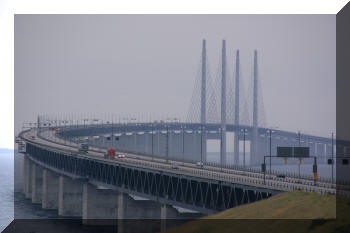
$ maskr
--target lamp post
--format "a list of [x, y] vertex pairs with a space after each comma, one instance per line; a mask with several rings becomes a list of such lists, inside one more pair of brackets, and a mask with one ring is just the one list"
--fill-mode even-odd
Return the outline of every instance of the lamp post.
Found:
[[334, 135], [332, 131], [332, 170], [331, 168], [332, 176], [331, 174], [332, 180], [332, 185], [334, 180], [333, 175], [333, 171], [334, 157]]
[[166, 133], [166, 163], [168, 163], [169, 151], [169, 127], [170, 126], [166, 125], [167, 132]]
[[[220, 169], [222, 172], [223, 168], [223, 159], [221, 153], [222, 153], [220, 150]], [[220, 143], [222, 144], [222, 129], [223, 128], [219, 127], [219, 133], [221, 138], [220, 142], [221, 141]]]
[[241, 129], [241, 130], [243, 133], [243, 166], [245, 169], [245, 141], [246, 137], [245, 139], [246, 135], [247, 129]]
[[[300, 170], [301, 162], [301, 158], [299, 158], [298, 173], [299, 179], [299, 183], [300, 181]], [[299, 146], [299, 148], [301, 144], [300, 141], [300, 131], [298, 131], [298, 136]]]
[[184, 139], [185, 135], [184, 132], [185, 134], [185, 126], [180, 127], [182, 128], [182, 146], [183, 152], [182, 150], [183, 156], [183, 166], [185, 162], [185, 137]]
[[153, 128], [154, 130], [153, 126], [154, 127], [152, 122], [151, 126], [152, 130], [151, 131], [152, 135], [151, 136], [151, 143], [152, 157], [152, 162], [153, 160], [154, 155], [153, 144]]
[[272, 131], [273, 133], [272, 129], [268, 129], [267, 131], [269, 132], [269, 168], [271, 174], [272, 166]]
[[85, 122], [89, 120], [87, 119], [83, 119], [84, 123], [84, 129], [85, 127]]
[[200, 149], [201, 154], [201, 158], [200, 165], [202, 168], [203, 164], [203, 125], [202, 123], [200, 127], [201, 137], [201, 145], [200, 143], [201, 147], [201, 151]]

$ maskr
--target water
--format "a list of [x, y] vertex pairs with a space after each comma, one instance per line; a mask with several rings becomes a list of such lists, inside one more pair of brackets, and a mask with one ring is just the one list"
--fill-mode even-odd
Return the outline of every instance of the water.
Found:
[[23, 155], [16, 151], [13, 153], [0, 153], [0, 204], [0, 231], [2, 231], [11, 223], [14, 218], [19, 219], [52, 219], [63, 218], [58, 216], [57, 210], [43, 210], [40, 205], [36, 204], [32, 204], [30, 199], [26, 199], [22, 192], [23, 186], [22, 171], [23, 173]]
[[13, 153], [6, 152], [6, 153], [2, 152], [4, 153], [0, 153], [0, 204], [0, 231], [4, 230], [7, 225], [14, 219], [14, 198], [13, 194], [14, 190], [14, 181], [13, 183], [14, 178], [13, 167], [14, 169], [13, 162]]

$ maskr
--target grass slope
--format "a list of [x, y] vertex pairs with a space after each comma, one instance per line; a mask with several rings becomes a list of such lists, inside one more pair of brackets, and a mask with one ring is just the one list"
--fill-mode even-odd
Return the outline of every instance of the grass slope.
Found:
[[320, 195], [315, 193], [296, 191], [294, 192], [289, 192], [281, 193], [264, 200], [230, 209], [208, 217], [206, 218], [215, 219], [299, 219], [336, 218], [336, 200], [335, 195]]
[[313, 193], [299, 191], [282, 193], [261, 201], [236, 207], [207, 217], [189, 222], [181, 226], [169, 229], [165, 232], [170, 233], [180, 232], [183, 233], [209, 233], [213, 232], [228, 233], [236, 232], [253, 233], [257, 232], [261, 233], [284, 232], [282, 233], [292, 232], [305, 233], [303, 232], [319, 233], [323, 232], [340, 233], [350, 232], [350, 215], [348, 215], [350, 208], [350, 198], [337, 198], [333, 195], [321, 195]]

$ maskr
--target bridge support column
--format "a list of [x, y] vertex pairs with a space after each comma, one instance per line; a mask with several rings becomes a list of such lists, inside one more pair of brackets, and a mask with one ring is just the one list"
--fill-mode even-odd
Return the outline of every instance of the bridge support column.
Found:
[[126, 194], [122, 193], [121, 192], [118, 196], [117, 201], [117, 219], [118, 217], [117, 225], [117, 231], [118, 233], [122, 233], [124, 228], [124, 224], [123, 226], [125, 215], [124, 216], [125, 212], [124, 198]]
[[258, 164], [258, 156], [262, 156], [260, 155], [257, 148], [258, 132], [258, 79], [257, 68], [258, 70], [257, 63], [257, 50], [255, 50], [254, 53], [254, 67], [253, 88], [253, 120], [252, 137], [251, 141], [250, 158], [250, 165], [254, 165]]
[[87, 183], [86, 182], [83, 186], [82, 211], [83, 224], [100, 225], [100, 224], [105, 225], [114, 223], [117, 217], [117, 208], [118, 200], [117, 198], [118, 194], [116, 191], [107, 189], [99, 189], [92, 185]]
[[42, 190], [42, 208], [45, 209], [57, 209], [58, 207], [58, 196], [59, 188], [58, 190], [59, 184], [59, 177], [52, 172], [46, 169], [43, 169], [43, 175], [42, 183], [43, 181]]
[[[177, 217], [179, 214], [177, 210], [171, 206], [166, 204], [161, 204], [160, 209], [160, 215], [161, 227], [161, 231], [165, 231], [167, 227], [167, 222], [166, 224], [167, 219], [172, 219], [177, 218]], [[159, 215], [159, 212], [158, 213]]]
[[62, 216], [82, 216], [82, 184], [78, 182], [66, 177], [60, 176], [59, 179], [59, 183], [58, 204], [58, 214]]
[[32, 175], [31, 174], [32, 182], [31, 181], [32, 189], [32, 193], [31, 197], [32, 199], [32, 203], [38, 204], [41, 203], [42, 199], [42, 168], [39, 167], [39, 166], [34, 163], [32, 163], [32, 167], [31, 171]]
[[167, 212], [167, 206], [166, 204], [162, 204], [161, 207], [160, 220], [161, 218], [161, 232], [165, 231], [166, 230], [166, 226]]
[[23, 177], [24, 183], [23, 181], [24, 187], [24, 193], [26, 198], [31, 198], [31, 191], [32, 193], [31, 187], [32, 189], [31, 180], [32, 180], [31, 176], [32, 172], [31, 171], [32, 163], [25, 154], [24, 158], [24, 162], [23, 169], [24, 169], [23, 173], [24, 179]]
[[221, 126], [220, 130], [221, 130], [220, 151], [220, 162], [221, 166], [226, 165], [226, 44], [224, 39], [222, 42], [222, 67], [221, 74], [222, 72], [221, 85]]
[[240, 95], [239, 94], [239, 73], [240, 75], [239, 68], [239, 50], [237, 50], [236, 53], [236, 60], [235, 83], [235, 116], [234, 121], [237, 128], [235, 132], [234, 139], [234, 163], [235, 165], [239, 165], [239, 136], [240, 132], [239, 123], [239, 108], [240, 110], [239, 104], [240, 100], [239, 99]]

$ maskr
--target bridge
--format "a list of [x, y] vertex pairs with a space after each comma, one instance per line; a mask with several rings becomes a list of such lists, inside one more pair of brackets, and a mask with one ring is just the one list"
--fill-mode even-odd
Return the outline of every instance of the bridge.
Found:
[[[333, 154], [332, 139], [264, 127], [258, 117], [262, 111], [259, 96], [261, 96], [258, 79], [257, 51], [254, 52], [254, 68], [252, 105], [253, 109], [252, 124], [246, 110], [248, 106], [243, 104], [240, 92], [239, 69], [239, 50], [236, 54], [235, 84], [227, 88], [226, 44], [223, 39], [220, 78], [221, 114], [218, 120], [215, 92], [209, 85], [206, 61], [206, 43], [204, 39], [202, 50], [200, 76], [200, 92], [194, 91], [188, 116], [187, 122], [167, 122], [161, 121], [141, 122], [99, 122], [93, 120], [87, 125], [83, 119], [83, 124], [65, 121], [60, 125], [46, 117], [39, 117], [35, 127], [21, 132], [19, 138], [26, 144], [24, 170], [24, 194], [35, 203], [41, 203], [43, 208], [57, 208], [59, 214], [65, 216], [79, 216], [85, 219], [162, 218], [179, 218], [179, 214], [174, 207], [184, 208], [203, 214], [209, 214], [243, 204], [260, 200], [284, 191], [302, 190], [324, 194], [328, 193], [335, 194], [337, 185], [328, 178], [319, 178], [315, 183], [312, 177], [286, 173], [282, 176], [272, 170], [262, 172], [260, 166], [265, 155], [275, 152], [277, 146], [306, 146], [310, 148], [310, 154], [316, 156], [321, 163]], [[216, 140], [220, 142], [220, 153], [219, 162], [208, 160], [207, 145], [208, 140]], [[160, 208], [154, 208], [149, 213], [142, 212], [132, 215], [136, 201], [142, 201], [153, 207], [157, 204]], [[243, 140], [243, 149], [247, 140], [250, 144], [250, 160], [242, 164], [239, 159]], [[105, 158], [106, 147], [116, 146], [118, 153], [125, 153], [125, 158]], [[228, 158], [226, 151], [226, 143], [234, 143], [233, 158]], [[88, 142], [90, 146], [87, 154], [78, 150], [82, 142]], [[227, 132], [232, 132], [234, 136], [233, 140], [227, 142]], [[345, 147], [338, 150], [348, 154], [350, 147]]]

